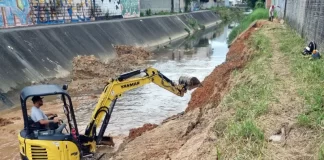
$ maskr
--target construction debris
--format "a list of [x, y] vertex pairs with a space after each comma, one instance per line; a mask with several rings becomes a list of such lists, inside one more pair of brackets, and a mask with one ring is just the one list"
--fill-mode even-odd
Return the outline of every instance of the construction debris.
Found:
[[96, 57], [92, 55], [90, 56], [79, 56], [74, 58], [73, 60], [72, 83], [70, 84], [69, 91], [71, 93], [92, 91], [102, 89], [103, 87], [110, 78], [114, 78], [118, 75], [123, 74], [121, 73], [128, 72], [140, 68], [144, 64], [145, 60], [149, 59], [153, 54], [141, 48], [130, 46], [121, 45], [121, 46], [118, 45], [113, 47], [116, 49], [117, 57], [110, 60], [106, 63], [100, 60]]

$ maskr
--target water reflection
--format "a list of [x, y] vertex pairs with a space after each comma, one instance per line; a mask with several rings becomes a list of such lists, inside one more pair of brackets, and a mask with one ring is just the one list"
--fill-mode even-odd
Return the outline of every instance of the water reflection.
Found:
[[[165, 75], [176, 82], [181, 75], [188, 75], [196, 77], [202, 81], [205, 77], [209, 75], [216, 66], [224, 62], [226, 58], [226, 54], [228, 50], [227, 39], [229, 30], [227, 25], [222, 27], [201, 32], [192, 36], [185, 41], [181, 41], [174, 44], [169, 48], [160, 49], [154, 52], [155, 54], [152, 60], [147, 62], [149, 65], [160, 70]], [[106, 134], [117, 135], [122, 134], [127, 135], [129, 130], [132, 128], [141, 126], [145, 123], [154, 123], [159, 124], [163, 119], [181, 112], [185, 110], [190, 99], [192, 91], [190, 91], [183, 97], [179, 97], [170, 92], [159, 87], [154, 84], [150, 84], [126, 93], [117, 101], [116, 105], [106, 132]], [[82, 106], [77, 109], [77, 120], [81, 129], [86, 127], [86, 124], [89, 118], [83, 119], [85, 117], [90, 117], [95, 103], [94, 101], [90, 104]]]

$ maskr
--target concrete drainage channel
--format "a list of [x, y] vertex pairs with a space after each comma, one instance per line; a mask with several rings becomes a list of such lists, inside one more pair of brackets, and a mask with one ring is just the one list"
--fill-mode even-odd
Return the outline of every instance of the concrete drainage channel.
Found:
[[122, 20], [117, 20], [87, 23], [44, 26], [37, 26], [22, 28], [5, 29], [0, 31], [0, 53], [0, 93], [1, 97], [0, 110], [5, 106], [12, 105], [12, 102], [6, 97], [6, 93], [13, 89], [18, 89], [27, 84], [51, 78], [57, 78], [67, 76], [71, 69], [73, 57], [80, 55], [94, 55], [102, 59], [106, 59], [114, 55], [113, 44], [123, 44], [144, 47], [148, 49], [174, 41], [188, 36], [189, 32], [184, 29], [188, 27], [192, 33], [193, 29], [189, 25], [189, 19], [194, 19], [201, 25], [205, 26], [206, 28], [214, 26], [221, 21], [219, 16], [210, 11], [201, 11], [191, 13], [168, 16], [147, 17]]

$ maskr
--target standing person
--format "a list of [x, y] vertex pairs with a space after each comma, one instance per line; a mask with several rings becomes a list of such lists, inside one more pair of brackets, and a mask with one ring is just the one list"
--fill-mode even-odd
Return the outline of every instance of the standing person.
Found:
[[273, 21], [274, 15], [274, 5], [272, 5], [269, 10], [269, 21]]

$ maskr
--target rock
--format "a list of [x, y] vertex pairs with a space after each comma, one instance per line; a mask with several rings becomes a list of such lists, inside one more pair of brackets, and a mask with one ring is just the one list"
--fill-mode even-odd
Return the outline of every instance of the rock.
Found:
[[282, 125], [281, 123], [280, 129], [279, 129], [274, 133], [275, 134], [269, 137], [269, 142], [278, 142], [285, 141], [287, 138], [290, 132], [293, 127], [293, 125], [289, 125], [289, 123], [283, 123]]
[[270, 143], [271, 141], [276, 142], [280, 142], [282, 139], [282, 135], [273, 135], [272, 136], [271, 135], [269, 139]]

